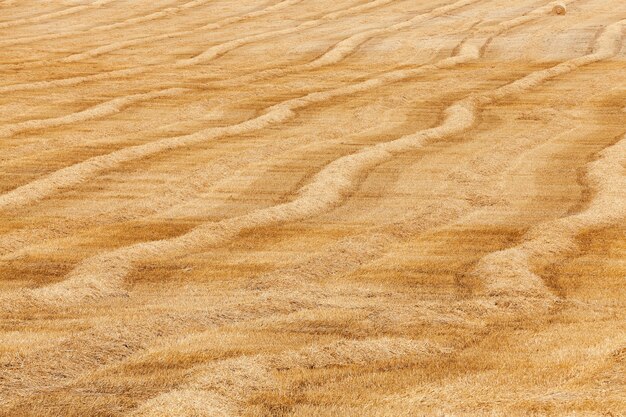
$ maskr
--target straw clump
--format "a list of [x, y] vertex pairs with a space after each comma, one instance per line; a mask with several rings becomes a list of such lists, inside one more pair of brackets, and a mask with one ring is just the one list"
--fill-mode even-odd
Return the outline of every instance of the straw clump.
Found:
[[552, 9], [553, 14], [560, 15], [565, 15], [567, 12], [567, 8], [565, 3], [561, 2], [556, 2], [558, 3], [555, 3]]
[[[0, 137], [0, 169], [0, 415], [19, 416], [345, 416], [380, 417], [454, 415], [612, 415], [623, 408], [624, 238], [626, 211], [626, 138], [624, 130], [624, 35], [623, 6], [609, 0], [518, 1], [442, 0], [346, 0], [342, 1], [262, 0], [247, 2], [200, 0], [134, 1], [131, 9], [116, 1], [0, 2], [4, 80], [0, 86]], [[552, 8], [561, 3], [572, 10], [559, 20]]]

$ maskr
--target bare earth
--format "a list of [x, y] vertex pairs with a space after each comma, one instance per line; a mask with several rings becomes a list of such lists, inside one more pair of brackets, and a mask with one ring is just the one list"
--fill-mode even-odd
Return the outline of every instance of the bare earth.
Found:
[[0, 9], [0, 416], [625, 416], [626, 410], [626, 2], [620, 0], [307, 0], [3, 0]]

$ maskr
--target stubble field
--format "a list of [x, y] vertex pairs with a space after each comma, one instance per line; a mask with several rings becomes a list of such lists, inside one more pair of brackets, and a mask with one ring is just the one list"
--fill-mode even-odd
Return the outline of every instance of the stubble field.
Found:
[[0, 0], [0, 416], [624, 416], [626, 412], [626, 2], [614, 0], [516, 0], [111, 0], [72, 1]]

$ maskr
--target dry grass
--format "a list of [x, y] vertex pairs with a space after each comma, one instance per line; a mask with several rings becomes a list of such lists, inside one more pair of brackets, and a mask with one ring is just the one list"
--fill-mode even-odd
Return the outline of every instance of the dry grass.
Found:
[[626, 58], [624, 46], [626, 5], [608, 0], [537, 1], [277, 0], [44, 1], [0, 1], [0, 324], [0, 415], [13, 416], [523, 416], [626, 415], [626, 328], [624, 280], [626, 276]]

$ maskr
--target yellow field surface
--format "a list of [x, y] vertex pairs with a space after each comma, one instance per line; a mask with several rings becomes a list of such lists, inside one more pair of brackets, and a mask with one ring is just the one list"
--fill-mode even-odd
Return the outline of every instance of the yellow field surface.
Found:
[[626, 0], [195, 0], [3, 0], [0, 9], [0, 416], [212, 416], [385, 417], [408, 416], [626, 416]]

